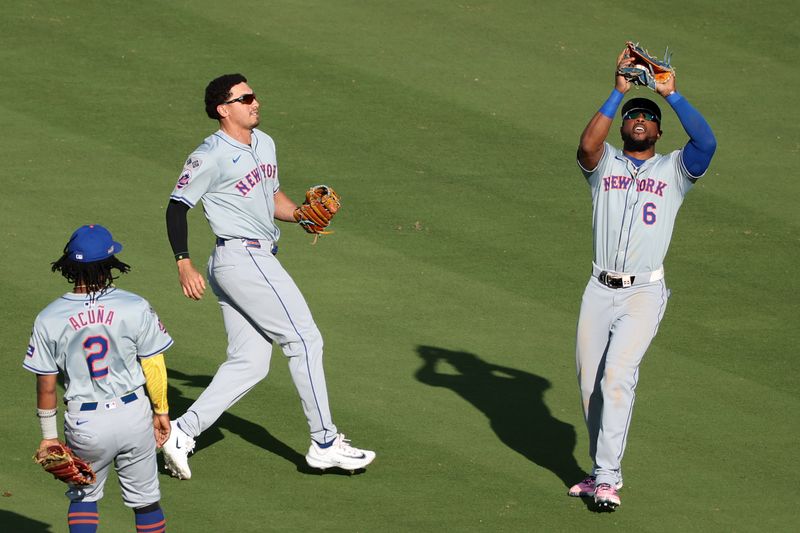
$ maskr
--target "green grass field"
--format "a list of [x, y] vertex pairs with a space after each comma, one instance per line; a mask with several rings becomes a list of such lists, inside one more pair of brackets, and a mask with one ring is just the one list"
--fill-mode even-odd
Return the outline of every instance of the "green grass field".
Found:
[[[332, 184], [343, 197], [343, 211], [316, 247], [299, 228], [284, 224], [279, 257], [303, 291], [325, 338], [327, 378], [335, 420], [355, 445], [376, 449], [379, 457], [364, 475], [315, 475], [302, 465], [308, 441], [306, 424], [282, 354], [275, 350], [271, 374], [200, 437], [189, 482], [161, 475], [162, 503], [172, 532], [343, 531], [793, 531], [797, 521], [798, 384], [800, 219], [797, 208], [800, 141], [797, 54], [799, 10], [795, 2], [700, 2], [456, 1], [110, 1], [4, 1], [0, 21], [2, 164], [2, 360], [0, 530], [4, 532], [65, 532], [65, 489], [30, 460], [39, 439], [33, 376], [21, 367], [33, 318], [68, 286], [49, 267], [76, 226], [93, 222], [105, 224], [126, 247], [120, 257], [135, 268], [118, 285], [149, 298], [177, 343], [167, 354], [173, 417], [181, 414], [200, 393], [225, 357], [225, 333], [214, 296], [193, 303], [182, 296], [164, 226], [164, 208], [186, 155], [217, 125], [203, 115], [203, 88], [219, 73], [244, 72], [262, 102], [262, 128], [276, 139], [283, 191], [296, 200], [313, 183]], [[591, 267], [591, 199], [573, 158], [581, 130], [612, 89], [614, 60], [628, 38], [659, 52], [671, 45], [679, 90], [706, 116], [719, 141], [713, 165], [684, 202], [665, 267], [672, 297], [659, 333], [645, 359], [624, 467], [623, 506], [614, 514], [599, 514], [565, 492], [590, 465], [574, 370], [574, 333], [580, 298]], [[102, 532], [134, 531], [132, 513], [123, 506], [114, 476], [101, 503]], [[190, 248], [201, 265], [213, 239], [199, 208], [190, 214]], [[660, 153], [680, 148], [687, 138], [666, 103]]]

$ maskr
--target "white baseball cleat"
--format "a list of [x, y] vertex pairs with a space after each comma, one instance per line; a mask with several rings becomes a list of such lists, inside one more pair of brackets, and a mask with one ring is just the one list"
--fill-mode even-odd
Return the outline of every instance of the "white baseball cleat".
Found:
[[177, 425], [175, 421], [171, 421], [171, 430], [169, 438], [162, 446], [162, 452], [166, 469], [170, 471], [171, 475], [179, 479], [191, 479], [191, 471], [188, 464], [188, 456], [194, 449], [195, 445], [195, 441], [180, 429]]
[[324, 470], [328, 468], [337, 467], [342, 469], [351, 471], [364, 468], [368, 465], [375, 459], [376, 455], [374, 451], [359, 449], [351, 446], [348, 439], [346, 439], [344, 434], [338, 434], [330, 446], [322, 448], [313, 440], [306, 456], [306, 460], [309, 466]]

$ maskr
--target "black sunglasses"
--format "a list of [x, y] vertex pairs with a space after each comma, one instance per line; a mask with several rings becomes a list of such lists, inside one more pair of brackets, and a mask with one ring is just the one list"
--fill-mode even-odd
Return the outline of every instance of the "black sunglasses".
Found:
[[247, 93], [249, 94], [244, 94], [236, 98], [223, 102], [225, 104], [229, 104], [233, 103], [238, 102], [248, 105], [252, 104], [256, 97], [255, 93]]
[[624, 120], [632, 120], [637, 118], [641, 116], [647, 121], [658, 121], [656, 115], [650, 112], [641, 110], [632, 110], [625, 114], [623, 117]]

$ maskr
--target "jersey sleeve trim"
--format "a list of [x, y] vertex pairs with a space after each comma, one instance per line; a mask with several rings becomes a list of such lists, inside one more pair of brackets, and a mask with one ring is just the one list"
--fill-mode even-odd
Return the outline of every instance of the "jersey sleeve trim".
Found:
[[137, 354], [137, 358], [143, 359], [151, 357], [159, 354], [165, 351], [173, 345], [174, 342], [171, 338], [168, 343], [164, 346], [156, 351], [145, 354]]
[[60, 373], [58, 370], [53, 371], [51, 370], [47, 370], [39, 369], [30, 365], [27, 362], [23, 363], [23, 367], [27, 370], [36, 374], [47, 375], [52, 375]]
[[600, 166], [608, 154], [610, 145], [606, 141], [603, 144], [603, 153], [598, 161], [597, 165], [592, 169], [587, 169], [581, 164], [580, 159], [576, 157], [576, 160], [578, 165], [585, 175], [590, 175], [596, 171]]
[[683, 174], [689, 179], [696, 180], [704, 176], [708, 169], [708, 165], [702, 173], [696, 176], [692, 174], [686, 165], [684, 159], [684, 149], [681, 149], [678, 156], [680, 169]]
[[170, 194], [170, 199], [175, 201], [180, 202], [186, 205], [190, 208], [194, 208], [196, 204], [193, 203], [181, 196], [171, 195]]

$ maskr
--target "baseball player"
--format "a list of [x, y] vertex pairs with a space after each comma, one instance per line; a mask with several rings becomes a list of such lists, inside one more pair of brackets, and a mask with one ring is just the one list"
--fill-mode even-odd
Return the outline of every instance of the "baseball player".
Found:
[[[621, 503], [618, 491], [623, 485], [621, 466], [631, 419], [639, 366], [664, 314], [669, 293], [665, 284], [663, 263], [670, 241], [676, 215], [685, 195], [706, 171], [716, 148], [716, 140], [707, 122], [676, 89], [674, 76], [656, 85], [656, 90], [674, 110], [689, 137], [688, 143], [680, 150], [664, 155], [655, 153], [655, 144], [661, 136], [661, 110], [655, 102], [644, 98], [631, 98], [622, 107], [621, 150], [605, 142], [617, 109], [632, 84], [618, 73], [612, 94], [590, 121], [581, 135], [577, 159], [592, 194], [594, 255], [592, 275], [584, 292], [577, 326], [576, 363], [593, 467], [591, 474], [568, 490], [570, 496], [592, 496], [601, 509], [613, 510]], [[617, 69], [628, 66], [632, 61], [623, 50], [617, 61]]]
[[375, 459], [375, 452], [353, 447], [332, 421], [322, 360], [323, 340], [302, 294], [276, 257], [280, 231], [274, 220], [295, 222], [294, 211], [299, 208], [280, 190], [275, 145], [271, 137], [258, 128], [260, 103], [242, 74], [228, 74], [212, 80], [205, 90], [206, 115], [219, 122], [219, 130], [211, 135], [188, 157], [170, 199], [166, 214], [168, 235], [177, 263], [180, 284], [186, 297], [199, 301], [206, 288], [205, 279], [194, 267], [188, 252], [187, 211], [202, 200], [206, 218], [216, 236], [216, 245], [207, 265], [209, 283], [220, 304], [229, 342], [227, 359], [219, 368], [212, 381], [184, 415], [172, 421], [172, 434], [163, 447], [165, 465], [174, 476], [184, 480], [192, 477], [187, 457], [194, 447], [194, 439], [215, 422], [222, 414], [268, 374], [273, 342], [279, 345], [288, 360], [290, 372], [310, 428], [311, 443], [305, 459], [311, 467], [323, 469], [335, 467], [351, 470], [364, 468]]
[[36, 318], [23, 367], [36, 374], [38, 414], [43, 435], [37, 456], [43, 457], [48, 446], [58, 444], [56, 377], [63, 373], [65, 385], [64, 437], [67, 443], [78, 456], [91, 463], [96, 475], [95, 483], [85, 486], [70, 485], [66, 494], [69, 499], [68, 524], [70, 533], [96, 532], [99, 523], [98, 502], [103, 496], [104, 485], [112, 464], [117, 472], [125, 505], [134, 510], [137, 533], [156, 533], [165, 531], [165, 519], [159, 503], [160, 497], [155, 447], [165, 441], [170, 431], [168, 411], [166, 370], [163, 353], [173, 342], [155, 312], [144, 298], [112, 286], [114, 269], [126, 274], [131, 267], [116, 258], [122, 247], [106, 228], [96, 224], [79, 227], [72, 235], [61, 258], [52, 263], [52, 270], [60, 272], [73, 286], [72, 290], [49, 304]]

